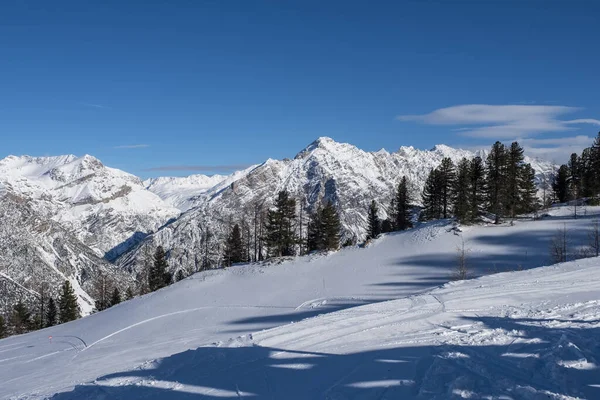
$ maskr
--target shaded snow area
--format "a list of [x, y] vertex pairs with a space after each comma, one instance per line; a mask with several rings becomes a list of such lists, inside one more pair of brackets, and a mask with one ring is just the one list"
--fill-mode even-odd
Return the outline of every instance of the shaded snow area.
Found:
[[[570, 250], [585, 242], [597, 208], [579, 210], [587, 214], [576, 220], [570, 217], [572, 210], [564, 206], [540, 221], [516, 221], [514, 225], [462, 227], [459, 233], [447, 221], [429, 223], [412, 230], [383, 237], [365, 248], [351, 248], [327, 255], [314, 255], [271, 264], [238, 266], [196, 274], [172, 286], [71, 323], [0, 341], [0, 398], [73, 400], [88, 399], [201, 399], [234, 398], [283, 399], [600, 399], [600, 263], [597, 257], [548, 266], [550, 241], [560, 227], [567, 227]], [[447, 283], [456, 263], [456, 248], [464, 240], [472, 275], [486, 275], [475, 279]]]

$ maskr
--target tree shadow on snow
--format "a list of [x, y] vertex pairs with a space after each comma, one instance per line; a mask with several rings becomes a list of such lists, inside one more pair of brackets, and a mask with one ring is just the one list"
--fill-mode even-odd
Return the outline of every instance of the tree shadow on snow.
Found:
[[[514, 399], [555, 398], [548, 394], [600, 399], [600, 377], [595, 358], [600, 356], [600, 329], [591, 322], [563, 329], [543, 326], [548, 321], [491, 317], [464, 318], [470, 326], [467, 330], [460, 327], [444, 327], [447, 340], [467, 345], [407, 346], [342, 354], [287, 350], [256, 345], [237, 347], [202, 347], [177, 354], [134, 370], [99, 377], [93, 384], [76, 386], [71, 392], [56, 394], [52, 400], [97, 399], [207, 399], [244, 397], [262, 399], [452, 399], [467, 394], [472, 398], [499, 397]], [[486, 346], [474, 345], [479, 337], [499, 333], [512, 336], [514, 340], [503, 340], [504, 345]]]

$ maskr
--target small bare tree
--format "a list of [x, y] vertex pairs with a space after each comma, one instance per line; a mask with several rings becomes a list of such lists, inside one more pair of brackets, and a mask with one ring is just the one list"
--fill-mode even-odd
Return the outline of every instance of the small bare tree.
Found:
[[550, 258], [553, 263], [559, 263], [567, 261], [567, 247], [568, 245], [566, 224], [563, 224], [563, 228], [559, 229], [553, 238], [550, 245]]
[[453, 275], [453, 280], [463, 280], [467, 279], [469, 274], [468, 269], [468, 254], [470, 251], [470, 249], [466, 248], [464, 239], [461, 235], [461, 244], [457, 248], [457, 260], [456, 269]]

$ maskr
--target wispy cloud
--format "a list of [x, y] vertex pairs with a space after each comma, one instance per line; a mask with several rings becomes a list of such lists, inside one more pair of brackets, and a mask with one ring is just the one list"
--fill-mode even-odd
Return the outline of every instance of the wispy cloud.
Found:
[[145, 171], [185, 171], [208, 172], [232, 172], [245, 169], [251, 166], [251, 164], [226, 164], [224, 165], [174, 165], [162, 166], [145, 169]]
[[81, 105], [88, 107], [102, 109], [110, 109], [110, 107], [95, 103], [80, 102]]
[[114, 146], [115, 149], [132, 149], [147, 148], [151, 146], [147, 144], [134, 144], [132, 145], [124, 145]]
[[467, 104], [438, 109], [426, 114], [418, 115], [401, 115], [396, 118], [402, 121], [411, 121], [433, 125], [464, 125], [456, 130], [463, 136], [479, 138], [506, 139], [520, 137], [528, 137], [542, 133], [565, 132], [575, 130], [574, 124], [587, 124], [600, 125], [600, 120], [590, 118], [570, 120], [563, 120], [558, 117], [582, 110], [576, 107], [540, 105], [501, 105]]

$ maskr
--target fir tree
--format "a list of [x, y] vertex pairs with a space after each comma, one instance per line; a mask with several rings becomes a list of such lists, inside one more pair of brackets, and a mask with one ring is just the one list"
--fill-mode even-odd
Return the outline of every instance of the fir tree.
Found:
[[389, 218], [387, 218], [381, 222], [381, 232], [383, 233], [387, 233], [394, 232], [395, 230], [394, 226], [394, 222]]
[[451, 206], [455, 176], [455, 168], [453, 163], [451, 159], [446, 156], [442, 161], [439, 167], [440, 191], [441, 196], [442, 214], [442, 218], [449, 218], [451, 211]]
[[134, 298], [134, 294], [132, 288], [129, 286], [128, 286], [126, 291], [125, 298], [126, 300], [130, 300]]
[[327, 202], [321, 211], [321, 226], [323, 249], [326, 250], [337, 250], [340, 246], [340, 231], [341, 225], [339, 216], [336, 209], [331, 202]]
[[505, 147], [502, 143], [498, 141], [493, 146], [486, 160], [486, 176], [487, 198], [487, 204], [489, 211], [495, 214], [495, 224], [499, 223], [502, 216], [506, 199], [505, 193], [506, 185], [506, 152]]
[[323, 249], [324, 245], [323, 241], [322, 226], [321, 218], [322, 216], [322, 208], [320, 207], [309, 216], [309, 221], [307, 227], [307, 249], [309, 252], [316, 251]]
[[46, 327], [50, 327], [56, 325], [57, 321], [57, 309], [56, 304], [53, 298], [51, 297], [50, 297], [47, 304], [46, 311], [45, 321]]
[[375, 201], [373, 199], [369, 207], [368, 214], [368, 223], [367, 240], [377, 238], [379, 235], [381, 230], [380, 221], [378, 214], [378, 207]]
[[567, 202], [570, 196], [569, 189], [569, 174], [570, 176], [569, 168], [565, 165], [561, 165], [555, 177], [553, 184], [553, 188], [556, 197], [561, 204]]
[[296, 201], [290, 197], [288, 192], [284, 190], [279, 192], [278, 197], [275, 202], [275, 208], [268, 211], [267, 216], [265, 241], [269, 251], [269, 256], [273, 257], [290, 256], [295, 254], [295, 246], [299, 242], [295, 232], [296, 206]]
[[395, 229], [400, 231], [408, 229], [412, 227], [411, 216], [411, 209], [410, 205], [411, 201], [409, 191], [407, 176], [403, 176], [396, 190], [394, 205], [395, 205], [394, 215], [395, 219]]
[[179, 269], [176, 274], [175, 277], [175, 281], [178, 282], [184, 279], [185, 279], [185, 275], [182, 269]]
[[443, 214], [442, 193], [442, 182], [441, 175], [438, 168], [431, 170], [426, 180], [422, 194], [423, 211], [421, 215], [423, 220], [432, 220], [441, 218]]
[[485, 198], [485, 193], [486, 189], [485, 184], [485, 170], [482, 159], [478, 156], [471, 160], [469, 168], [470, 181], [469, 185], [470, 189], [469, 204], [469, 210], [468, 221], [475, 222], [479, 220], [484, 210]]
[[517, 142], [513, 142], [506, 153], [506, 174], [504, 178], [505, 187], [504, 188], [504, 196], [505, 200], [503, 205], [506, 214], [513, 218], [515, 217], [519, 207], [521, 190], [522, 174], [524, 155], [523, 149]]
[[119, 289], [116, 287], [115, 287], [112, 293], [110, 301], [110, 305], [111, 307], [116, 305], [120, 303], [122, 301]]
[[243, 245], [241, 233], [239, 225], [235, 224], [232, 229], [227, 238], [226, 242], [224, 258], [227, 266], [230, 266], [235, 263], [239, 263], [245, 261], [245, 250]]
[[59, 319], [60, 323], [64, 323], [78, 319], [80, 316], [80, 312], [79, 307], [77, 303], [77, 298], [73, 289], [69, 281], [67, 279], [62, 286], [59, 301]]
[[14, 305], [11, 318], [11, 323], [13, 330], [14, 334], [21, 334], [29, 332], [32, 328], [31, 313], [26, 305], [21, 301]]
[[168, 271], [168, 266], [164, 249], [162, 246], [157, 246], [154, 256], [154, 262], [149, 272], [148, 280], [149, 290], [154, 291], [167, 286], [172, 283], [172, 275]]
[[0, 339], [4, 338], [8, 336], [8, 331], [4, 317], [1, 314], [0, 317]]
[[572, 153], [570, 157], [568, 164], [569, 172], [569, 190], [570, 196], [572, 200], [576, 200], [580, 195], [581, 173], [581, 164], [580, 159], [576, 153]]
[[525, 164], [522, 169], [519, 183], [520, 193], [519, 195], [520, 201], [518, 208], [519, 212], [525, 213], [536, 212], [539, 208], [540, 204], [537, 195], [537, 188], [535, 182], [535, 172], [530, 164]]
[[454, 215], [459, 221], [464, 222], [468, 221], [470, 218], [471, 205], [470, 207], [471, 191], [470, 185], [471, 181], [470, 168], [471, 164], [465, 157], [457, 164], [456, 175], [456, 179], [454, 183], [454, 190], [453, 205]]

